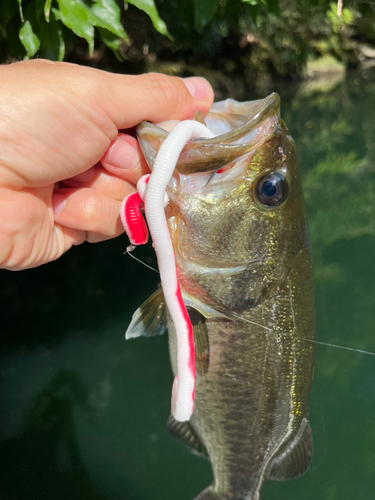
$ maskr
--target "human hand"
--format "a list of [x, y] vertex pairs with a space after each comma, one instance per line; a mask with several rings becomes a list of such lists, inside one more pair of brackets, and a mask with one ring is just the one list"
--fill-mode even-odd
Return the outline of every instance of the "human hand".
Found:
[[35, 60], [0, 66], [0, 268], [15, 270], [33, 267], [56, 259], [72, 246], [86, 241], [95, 242], [115, 237], [123, 231], [119, 216], [120, 203], [125, 196], [134, 191], [136, 182], [148, 169], [140, 151], [138, 143], [132, 136], [117, 131], [132, 128], [142, 120], [159, 121], [174, 119], [181, 120], [191, 118], [197, 110], [207, 113], [213, 101], [213, 92], [207, 82], [201, 78], [181, 79], [155, 74], [136, 76], [119, 75], [71, 64]]

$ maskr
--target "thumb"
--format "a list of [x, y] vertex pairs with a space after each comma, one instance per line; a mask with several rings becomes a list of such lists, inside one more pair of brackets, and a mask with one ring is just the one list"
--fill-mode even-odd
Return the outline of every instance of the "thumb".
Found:
[[211, 86], [203, 77], [193, 77], [184, 79], [153, 73], [136, 76], [121, 75], [102, 72], [102, 83], [105, 87], [105, 91], [93, 93], [93, 97], [100, 96], [100, 106], [110, 118], [119, 130], [132, 127], [143, 120], [158, 122], [173, 119], [181, 120], [192, 118], [195, 112], [199, 110], [206, 115], [212, 104], [214, 95]]

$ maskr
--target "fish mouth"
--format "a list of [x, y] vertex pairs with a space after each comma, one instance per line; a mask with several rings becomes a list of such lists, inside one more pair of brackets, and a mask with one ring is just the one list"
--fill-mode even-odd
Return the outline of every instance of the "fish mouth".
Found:
[[[273, 134], [280, 122], [280, 99], [277, 93], [273, 93], [264, 99], [239, 103], [231, 99], [215, 103], [205, 118], [207, 127], [215, 133], [215, 137], [208, 139], [195, 139], [188, 142], [182, 151], [176, 166], [177, 172], [185, 175], [213, 171], [221, 168], [225, 165], [259, 146]], [[137, 128], [137, 134], [142, 151], [151, 170], [156, 156], [162, 143], [168, 135], [167, 131], [162, 128], [148, 122], [141, 122]], [[217, 122], [222, 122], [219, 127]], [[225, 133], [220, 133], [223, 129]]]

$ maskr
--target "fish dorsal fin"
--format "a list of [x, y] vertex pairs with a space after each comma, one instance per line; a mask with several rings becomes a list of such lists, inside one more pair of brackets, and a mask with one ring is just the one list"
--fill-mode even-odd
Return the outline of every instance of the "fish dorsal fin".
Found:
[[278, 457], [273, 462], [269, 475], [269, 479], [274, 480], [280, 480], [280, 481], [297, 477], [304, 473], [308, 468], [311, 461], [313, 445], [312, 444], [312, 439], [311, 428], [308, 420], [304, 418], [298, 431], [294, 439], [288, 448]]
[[186, 421], [184, 422], [177, 422], [174, 418], [171, 414], [167, 422], [167, 428], [169, 433], [176, 439], [185, 446], [191, 450], [194, 454], [208, 458], [207, 450], [190, 423]]
[[195, 354], [195, 366], [197, 373], [202, 374], [206, 373], [208, 371], [209, 363], [209, 343], [205, 318], [200, 312], [193, 308], [187, 306], [187, 312], [188, 312], [193, 329], [194, 340]]
[[142, 336], [149, 337], [163, 334], [166, 330], [166, 308], [163, 293], [161, 288], [160, 288], [150, 296], [134, 313], [130, 324], [126, 332], [125, 337], [127, 339], [135, 338]]
[[206, 126], [206, 121], [205, 123], [204, 117], [201, 111], [199, 109], [194, 115], [193, 120], [201, 123]]

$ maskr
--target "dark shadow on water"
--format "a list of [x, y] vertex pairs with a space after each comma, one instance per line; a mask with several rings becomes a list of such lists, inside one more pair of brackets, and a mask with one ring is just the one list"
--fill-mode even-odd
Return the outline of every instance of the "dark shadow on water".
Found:
[[91, 485], [82, 460], [75, 430], [73, 414], [78, 410], [84, 413], [87, 422], [92, 422], [95, 416], [95, 409], [90, 405], [89, 392], [83, 380], [74, 372], [67, 370], [60, 370], [42, 392], [36, 396], [26, 414], [24, 428], [18, 437], [0, 442], [0, 465], [1, 469], [0, 490], [7, 496], [1, 497], [8, 500], [44, 500], [67, 500], [105, 500], [104, 496]]
[[[72, 329], [92, 335], [93, 330], [106, 318], [110, 321], [123, 317], [125, 306], [124, 299], [133, 310], [138, 307], [137, 292], [128, 294], [129, 284], [142, 283], [143, 276], [156, 287], [159, 280], [157, 274], [152, 272], [144, 273], [142, 264], [137, 263], [127, 255], [122, 255], [128, 244], [127, 238], [124, 236], [104, 243], [92, 245], [86, 243], [78, 247], [74, 247], [66, 254], [58, 260], [35, 269], [18, 272], [0, 271], [0, 300], [3, 310], [8, 313], [2, 316], [2, 340], [7, 346], [8, 351], [22, 347], [29, 349], [41, 344], [50, 348], [62, 341]], [[153, 250], [150, 246], [137, 248], [135, 254], [141, 259], [155, 267], [156, 261]]]

